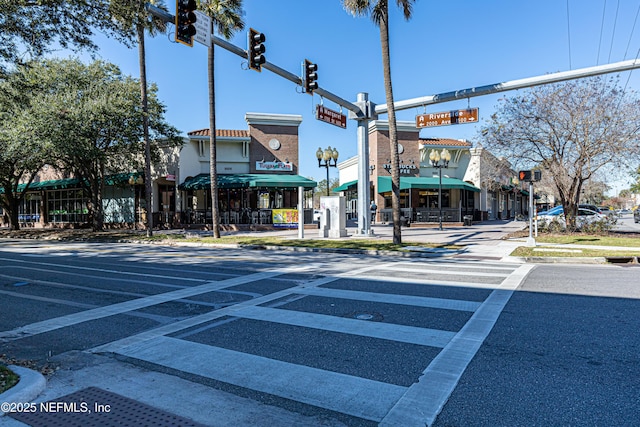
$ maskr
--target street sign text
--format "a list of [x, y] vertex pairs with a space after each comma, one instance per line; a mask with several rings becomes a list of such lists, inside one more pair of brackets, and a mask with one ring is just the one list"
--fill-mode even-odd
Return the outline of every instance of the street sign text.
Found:
[[456, 124], [471, 123], [476, 123], [478, 119], [479, 108], [471, 108], [473, 109], [456, 110], [418, 115], [416, 117], [416, 127], [419, 128], [440, 126]]
[[342, 128], [347, 128], [346, 119], [346, 115], [332, 110], [327, 108], [322, 105], [316, 105], [316, 117], [317, 119]]

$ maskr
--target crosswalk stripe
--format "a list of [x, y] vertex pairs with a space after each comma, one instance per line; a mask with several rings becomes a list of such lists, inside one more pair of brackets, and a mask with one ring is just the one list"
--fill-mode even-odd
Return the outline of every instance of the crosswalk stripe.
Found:
[[235, 316], [257, 320], [324, 330], [407, 343], [442, 348], [447, 345], [456, 333], [454, 332], [409, 326], [345, 318], [327, 315], [264, 307], [250, 306], [234, 313]]
[[406, 391], [405, 387], [276, 360], [254, 355], [167, 337], [160, 337], [123, 349], [123, 355], [242, 387], [369, 420], [380, 421]]
[[401, 295], [395, 294], [354, 291], [330, 288], [300, 288], [293, 290], [298, 294], [345, 299], [395, 304], [429, 308], [435, 308], [452, 310], [473, 312], [480, 306], [480, 302], [473, 301], [426, 297], [422, 297], [411, 295]]

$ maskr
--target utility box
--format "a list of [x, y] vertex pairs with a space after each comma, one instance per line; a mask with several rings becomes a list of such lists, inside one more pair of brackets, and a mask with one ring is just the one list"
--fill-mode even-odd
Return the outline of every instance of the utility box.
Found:
[[345, 197], [341, 196], [324, 196], [320, 198], [320, 208], [321, 212], [319, 237], [338, 238], [347, 236], [346, 225], [346, 204]]

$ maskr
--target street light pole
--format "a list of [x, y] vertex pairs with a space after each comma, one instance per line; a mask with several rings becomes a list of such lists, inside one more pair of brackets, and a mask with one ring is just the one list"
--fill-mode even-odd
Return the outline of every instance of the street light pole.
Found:
[[[326, 167], [326, 191], [328, 197], [330, 195], [329, 174], [329, 167], [337, 167], [337, 160], [339, 155], [338, 150], [329, 146], [324, 150], [319, 147], [316, 152], [316, 156], [318, 161], [318, 167]], [[333, 163], [330, 161], [333, 160]]]
[[450, 152], [445, 148], [439, 153], [433, 148], [430, 153], [429, 158], [433, 167], [438, 169], [439, 173], [438, 203], [439, 211], [439, 230], [443, 231], [442, 218], [442, 168], [447, 168], [451, 157]]

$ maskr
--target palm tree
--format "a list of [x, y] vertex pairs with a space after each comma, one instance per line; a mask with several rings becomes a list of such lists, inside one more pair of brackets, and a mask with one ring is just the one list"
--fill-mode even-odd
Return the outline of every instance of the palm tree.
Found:
[[[391, 159], [392, 195], [393, 223], [393, 244], [401, 244], [400, 207], [400, 194], [399, 159], [396, 120], [391, 77], [389, 45], [389, 11], [388, 0], [342, 0], [344, 8], [355, 16], [369, 15], [375, 24], [379, 26], [386, 100], [388, 112]], [[411, 18], [413, 3], [417, 0], [396, 0], [398, 6], [402, 8], [406, 21]]]
[[151, 166], [151, 145], [149, 137], [148, 90], [146, 71], [145, 30], [153, 36], [166, 31], [166, 24], [162, 19], [154, 17], [148, 13], [145, 7], [147, 2], [166, 11], [166, 7], [161, 0], [134, 0], [133, 4], [131, 0], [114, 0], [111, 4], [113, 14], [124, 28], [134, 28], [138, 49], [140, 76], [141, 98], [141, 107], [143, 116], [144, 150], [145, 197], [147, 204], [146, 233], [149, 238], [153, 232], [153, 216]]
[[[208, 50], [208, 71], [209, 93], [209, 114], [210, 124], [209, 128], [210, 138], [210, 173], [212, 204], [212, 212], [213, 232], [214, 238], [220, 238], [220, 217], [218, 207], [217, 164], [216, 141], [215, 106], [214, 53], [214, 45], [212, 44]], [[235, 32], [244, 29], [244, 22], [242, 18], [244, 14], [242, 7], [242, 0], [209, 0], [200, 2], [199, 9], [211, 17], [212, 25], [211, 31], [215, 30], [227, 40], [231, 38]]]

